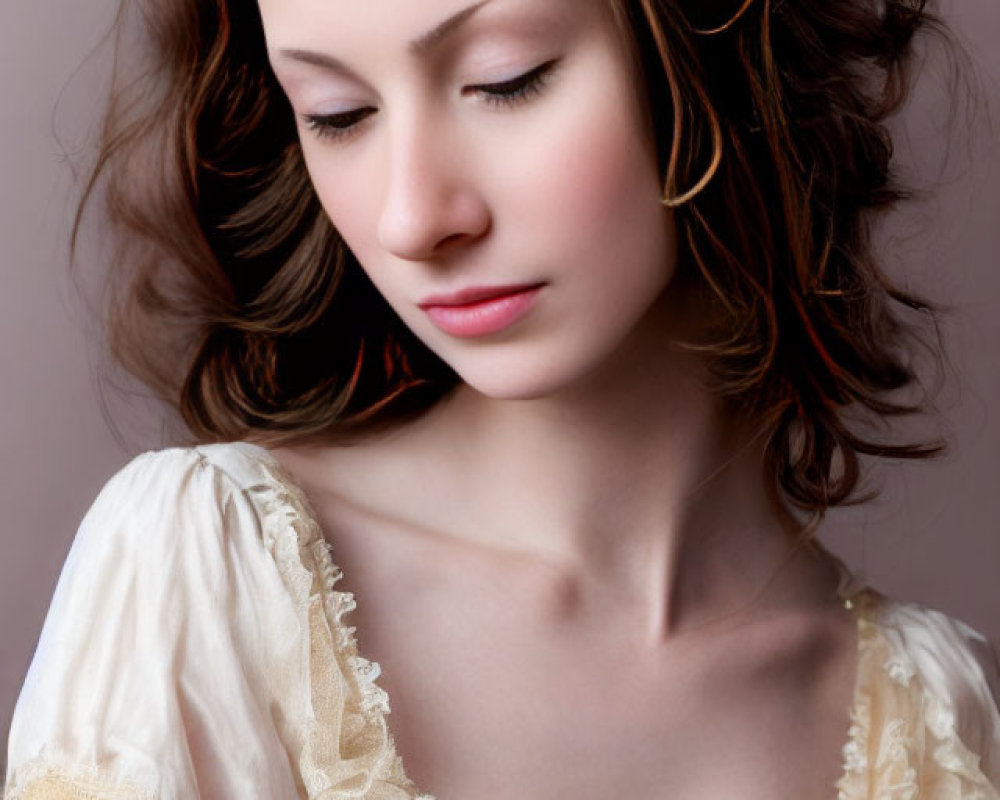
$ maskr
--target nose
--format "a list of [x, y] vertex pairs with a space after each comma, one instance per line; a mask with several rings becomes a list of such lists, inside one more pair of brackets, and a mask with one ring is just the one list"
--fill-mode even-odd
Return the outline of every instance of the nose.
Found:
[[379, 242], [384, 249], [405, 260], [428, 260], [466, 241], [475, 240], [485, 233], [491, 222], [490, 211], [482, 190], [469, 170], [463, 169], [460, 144], [425, 123], [421, 125], [410, 124], [407, 129], [395, 131], [389, 145], [386, 186], [378, 227]]

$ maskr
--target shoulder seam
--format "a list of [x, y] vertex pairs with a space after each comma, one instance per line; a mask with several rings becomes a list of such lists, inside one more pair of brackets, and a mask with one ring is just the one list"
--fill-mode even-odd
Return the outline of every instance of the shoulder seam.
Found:
[[[240, 442], [231, 442], [205, 445], [197, 445], [192, 448], [200, 458], [225, 474], [234, 485], [245, 492], [251, 489], [256, 484], [269, 482], [265, 458], [255, 453], [247, 452], [245, 448], [250, 446]], [[218, 458], [219, 452], [229, 454], [231, 458]]]

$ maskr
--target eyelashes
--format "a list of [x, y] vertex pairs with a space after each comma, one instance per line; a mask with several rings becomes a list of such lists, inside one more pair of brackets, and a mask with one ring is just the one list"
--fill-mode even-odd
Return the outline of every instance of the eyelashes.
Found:
[[[516, 107], [542, 92], [558, 60], [553, 59], [513, 79], [498, 83], [474, 85], [467, 87], [465, 91], [479, 94], [487, 105], [500, 108], [509, 108]], [[346, 112], [334, 114], [305, 114], [302, 118], [307, 128], [314, 132], [318, 138], [330, 140], [343, 140], [354, 134], [363, 120], [376, 110], [367, 106]]]
[[547, 81], [556, 62], [553, 60], [545, 63], [526, 73], [506, 82], [469, 87], [473, 91], [480, 92], [487, 103], [496, 106], [513, 106], [532, 96], [540, 93]]

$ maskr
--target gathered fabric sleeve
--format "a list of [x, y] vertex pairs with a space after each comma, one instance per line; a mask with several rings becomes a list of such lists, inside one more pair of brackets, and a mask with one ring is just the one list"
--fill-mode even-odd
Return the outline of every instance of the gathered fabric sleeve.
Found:
[[858, 678], [852, 718], [851, 739], [845, 749], [845, 772], [838, 785], [840, 800], [914, 800], [926, 797], [935, 800], [1000, 800], [1000, 685], [995, 652], [986, 638], [963, 622], [938, 611], [915, 604], [892, 602], [876, 594], [861, 599]]
[[927, 691], [926, 717], [928, 728], [940, 743], [935, 755], [939, 760], [959, 770], [977, 768], [989, 782], [994, 796], [1000, 797], [1000, 671], [995, 650], [984, 636], [963, 622], [938, 611], [914, 605], [901, 605], [894, 610], [896, 629]]
[[273, 660], [300, 648], [298, 624], [271, 558], [261, 546], [257, 511], [232, 480], [195, 449], [174, 449], [140, 455], [108, 482], [82, 521], [63, 568], [11, 723], [5, 800], [203, 800], [229, 798], [298, 798], [300, 786], [277, 730], [268, 675]]

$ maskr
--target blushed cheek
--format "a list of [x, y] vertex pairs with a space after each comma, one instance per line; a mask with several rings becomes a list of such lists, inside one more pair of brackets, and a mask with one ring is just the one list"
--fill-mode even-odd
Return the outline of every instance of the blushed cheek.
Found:
[[644, 129], [630, 106], [620, 101], [613, 88], [602, 89], [605, 97], [617, 100], [596, 108], [592, 98], [573, 114], [565, 114], [561, 122], [562, 136], [552, 136], [529, 171], [537, 190], [531, 202], [534, 213], [549, 222], [548, 227], [567, 245], [567, 237], [577, 248], [583, 263], [602, 262], [606, 270], [608, 258], [619, 264], [626, 261], [638, 266], [637, 281], [645, 270], [662, 271], [663, 259], [672, 259], [672, 241], [664, 241], [672, 235], [668, 214], [660, 202], [661, 193], [655, 160], [646, 145]]
[[580, 224], [606, 226], [623, 217], [632, 217], [638, 205], [659, 203], [659, 190], [655, 161], [649, 150], [641, 110], [633, 106], [634, 94], [630, 76], [623, 72], [624, 66], [603, 54], [580, 68], [581, 74], [573, 76], [574, 90], [564, 92], [540, 120], [532, 138], [534, 155], [525, 173], [529, 176], [550, 209], [558, 209], [560, 214], [571, 214]]
[[565, 209], [586, 224], [601, 226], [612, 224], [623, 218], [630, 219], [639, 206], [656, 203], [655, 185], [642, 157], [631, 141], [626, 141], [613, 126], [595, 127], [580, 132], [563, 148], [562, 163], [552, 171], [555, 178], [560, 176], [565, 185], [558, 188]]

